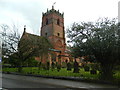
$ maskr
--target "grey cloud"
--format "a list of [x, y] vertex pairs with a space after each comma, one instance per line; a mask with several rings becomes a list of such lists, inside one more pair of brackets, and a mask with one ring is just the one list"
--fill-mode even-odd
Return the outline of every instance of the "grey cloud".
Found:
[[6, 1], [0, 1], [0, 8], [7, 9], [7, 10], [17, 12], [22, 14], [26, 20], [28, 20], [31, 24], [31, 26], [30, 26], [34, 31], [33, 32], [37, 34], [39, 32], [40, 24], [41, 26], [42, 11], [43, 9], [44, 11], [45, 7], [42, 2], [31, 0], [27, 1], [23, 1], [23, 0], [17, 2], [16, 0], [16, 2], [12, 2], [12, 0], [8, 1], [4, 0]]

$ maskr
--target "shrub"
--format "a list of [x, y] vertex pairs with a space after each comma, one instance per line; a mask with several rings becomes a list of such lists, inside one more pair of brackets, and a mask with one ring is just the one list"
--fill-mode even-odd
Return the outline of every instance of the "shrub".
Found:
[[53, 61], [51, 64], [52, 70], [55, 68], [55, 63]]
[[71, 71], [72, 67], [70, 62], [68, 62], [67, 65], [67, 70], [70, 71]]
[[86, 65], [85, 67], [84, 65], [84, 71], [89, 71], [90, 69], [90, 67]]
[[114, 68], [115, 71], [120, 71], [120, 65], [116, 65]]
[[73, 73], [79, 73], [79, 65], [77, 61], [75, 60], [74, 64], [73, 65], [73, 69], [74, 67]]
[[59, 65], [57, 65], [57, 71], [59, 72], [61, 68], [61, 66]]
[[43, 63], [41, 63], [41, 67], [46, 70], [46, 65]]
[[62, 62], [62, 68], [66, 68], [67, 66], [66, 67], [66, 62]]
[[97, 71], [95, 70], [90, 70], [90, 74], [97, 74]]
[[57, 64], [57, 71], [59, 72], [61, 68], [61, 66], [58, 62]]
[[98, 63], [94, 63], [90, 65], [92, 70], [99, 70], [100, 72], [100, 65]]

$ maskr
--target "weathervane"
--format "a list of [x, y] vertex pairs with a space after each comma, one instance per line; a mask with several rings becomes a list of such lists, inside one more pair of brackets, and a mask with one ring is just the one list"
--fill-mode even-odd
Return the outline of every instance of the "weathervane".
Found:
[[52, 6], [52, 9], [54, 9], [54, 5], [57, 3], [55, 1]]

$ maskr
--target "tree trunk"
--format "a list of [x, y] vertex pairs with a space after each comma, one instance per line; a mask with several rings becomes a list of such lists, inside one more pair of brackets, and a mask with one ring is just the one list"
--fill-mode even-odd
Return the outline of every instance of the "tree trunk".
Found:
[[113, 80], [113, 65], [106, 63], [108, 64], [103, 63], [105, 64], [101, 64], [101, 74], [100, 78], [103, 80]]
[[18, 68], [18, 72], [22, 72], [22, 66], [19, 66]]
[[39, 62], [38, 65], [38, 70], [40, 70], [41, 66], [41, 62]]
[[21, 62], [18, 66], [18, 72], [22, 72], [22, 68], [23, 70], [22, 66]]

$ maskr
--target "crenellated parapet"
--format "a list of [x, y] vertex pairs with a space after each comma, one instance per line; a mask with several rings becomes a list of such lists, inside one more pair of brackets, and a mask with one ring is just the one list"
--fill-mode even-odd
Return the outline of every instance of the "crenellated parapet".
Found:
[[51, 10], [48, 10], [48, 8], [46, 13], [42, 13], [43, 16], [50, 15], [48, 14], [55, 13], [63, 18], [64, 17], [64, 13], [60, 13], [59, 10], [55, 10], [53, 7]]

